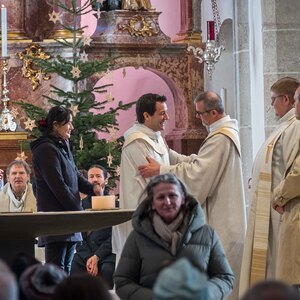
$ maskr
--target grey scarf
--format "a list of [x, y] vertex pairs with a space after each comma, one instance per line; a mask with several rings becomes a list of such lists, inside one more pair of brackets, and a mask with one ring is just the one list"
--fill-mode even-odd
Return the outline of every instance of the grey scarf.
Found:
[[173, 255], [175, 255], [177, 247], [182, 238], [183, 232], [185, 231], [188, 217], [187, 214], [185, 217], [182, 211], [180, 211], [180, 212], [176, 218], [172, 222], [168, 224], [164, 222], [160, 216], [155, 212], [154, 211], [153, 220], [153, 225], [156, 232], [162, 239], [164, 243], [170, 250]]

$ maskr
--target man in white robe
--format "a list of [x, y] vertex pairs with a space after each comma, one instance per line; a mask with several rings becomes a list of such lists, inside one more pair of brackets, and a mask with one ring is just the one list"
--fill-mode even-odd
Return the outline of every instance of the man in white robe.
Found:
[[28, 164], [24, 161], [15, 160], [10, 163], [7, 168], [6, 173], [7, 178], [7, 182], [0, 193], [0, 212], [37, 212], [36, 203], [36, 199], [33, 193], [32, 186], [29, 181], [30, 177], [30, 168]]
[[[166, 97], [155, 94], [145, 94], [136, 102], [136, 110], [137, 122], [129, 129], [124, 134], [125, 141], [123, 147], [121, 156], [120, 177], [120, 208], [135, 209], [149, 180], [142, 177], [138, 171], [138, 166], [147, 162], [146, 157], [151, 156], [161, 163], [168, 165], [171, 163], [176, 163], [187, 158], [168, 148], [161, 134], [165, 127], [165, 123], [169, 118], [167, 111]], [[117, 262], [127, 238], [132, 229], [131, 221], [113, 227], [112, 236], [112, 243], [113, 251], [116, 255]]]
[[206, 218], [206, 222], [216, 230], [219, 235], [225, 250], [226, 255], [234, 272], [236, 278], [235, 282], [234, 291], [228, 299], [237, 299], [239, 277], [246, 226], [246, 214], [242, 172], [240, 150], [237, 121], [232, 119], [225, 114], [222, 100], [219, 95], [213, 92], [205, 92], [198, 95], [195, 100], [196, 114], [201, 119], [203, 124], [208, 128], [209, 133], [207, 137], [200, 148], [197, 156], [192, 156], [189, 161], [170, 166], [161, 164], [161, 165], [151, 158], [148, 158], [149, 164], [139, 167], [142, 176], [146, 177], [169, 172], [173, 173], [187, 185], [189, 192], [199, 200], [205, 212]]
[[250, 208], [247, 232], [244, 249], [240, 283], [240, 295], [243, 295], [250, 286], [258, 281], [266, 279], [274, 279], [275, 275], [278, 231], [280, 222], [280, 215], [271, 208], [272, 193], [274, 189], [280, 182], [287, 168], [296, 156], [300, 137], [300, 123], [295, 119], [294, 99], [294, 95], [299, 83], [296, 79], [289, 77], [285, 77], [275, 82], [271, 88], [271, 103], [279, 120], [279, 124], [260, 148], [257, 154], [253, 165], [250, 196]]

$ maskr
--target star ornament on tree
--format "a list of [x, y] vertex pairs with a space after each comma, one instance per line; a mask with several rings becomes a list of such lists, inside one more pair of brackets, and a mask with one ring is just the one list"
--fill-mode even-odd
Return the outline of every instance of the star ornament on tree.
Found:
[[61, 16], [59, 12], [51, 11], [53, 12], [48, 14], [49, 16], [49, 21], [51, 21], [55, 24], [56, 22], [61, 23]]
[[18, 108], [13, 107], [10, 112], [13, 118], [16, 119], [16, 118], [19, 114], [18, 110], [16, 109]]
[[73, 66], [72, 69], [71, 74], [72, 72], [73, 78], [79, 78], [81, 73], [80, 69], [76, 66]]
[[17, 158], [16, 156], [15, 160], [19, 160], [26, 161], [26, 158], [27, 160], [28, 156], [26, 156], [24, 151], [21, 151], [21, 153], [17, 153]]
[[90, 44], [92, 41], [91, 37], [89, 36], [83, 35], [82, 38], [84, 47], [85, 46], [90, 46]]
[[81, 61], [86, 62], [88, 61], [88, 55], [84, 50], [80, 55], [80, 57]]
[[28, 120], [24, 122], [25, 125], [25, 129], [27, 129], [31, 131], [33, 130], [33, 128], [37, 127], [35, 123], [35, 120], [33, 120], [29, 118], [26, 119]]
[[72, 104], [70, 108], [70, 110], [71, 110], [74, 117], [79, 113], [78, 105], [74, 105]]

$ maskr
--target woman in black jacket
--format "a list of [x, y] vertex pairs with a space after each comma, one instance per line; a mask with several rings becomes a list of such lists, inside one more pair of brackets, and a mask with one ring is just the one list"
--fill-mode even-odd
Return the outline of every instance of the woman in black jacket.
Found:
[[207, 300], [222, 300], [232, 292], [234, 277], [217, 234], [210, 226], [206, 225], [203, 212], [200, 205], [192, 196], [188, 195], [185, 187], [173, 174], [165, 174], [154, 177], [149, 183], [146, 189], [147, 195], [133, 215], [132, 222], [134, 229], [129, 236], [126, 242], [117, 268], [115, 272], [114, 279], [117, 293], [122, 300], [146, 300], [154, 298], [152, 289], [160, 269], [164, 266], [165, 262], [174, 260], [174, 258], [181, 256], [183, 252], [188, 252], [198, 266], [199, 270], [208, 276], [207, 287]]
[[[71, 133], [74, 128], [72, 124], [72, 114], [70, 110], [62, 106], [56, 106], [51, 108], [45, 120], [40, 120], [39, 124], [39, 128], [43, 135], [39, 138], [31, 143], [32, 157], [32, 161], [35, 174], [35, 194], [37, 201], [37, 209], [44, 212], [55, 211], [78, 211], [82, 209], [79, 191], [89, 195], [93, 194], [100, 195], [101, 189], [99, 185], [92, 185], [77, 171], [69, 145], [69, 141]], [[75, 233], [66, 235], [39, 237], [39, 246], [45, 246], [45, 259], [47, 263], [51, 262], [59, 266], [68, 273], [70, 273], [71, 264], [75, 248], [77, 242], [82, 240], [81, 233]]]

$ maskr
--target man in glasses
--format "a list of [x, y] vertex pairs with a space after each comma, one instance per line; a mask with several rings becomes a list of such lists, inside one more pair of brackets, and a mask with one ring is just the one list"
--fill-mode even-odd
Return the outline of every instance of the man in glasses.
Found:
[[237, 121], [225, 114], [223, 102], [220, 96], [213, 92], [205, 92], [199, 94], [194, 101], [196, 112], [196, 117], [201, 119], [202, 123], [207, 127], [209, 133], [199, 150], [198, 155], [190, 157], [190, 162], [181, 162], [175, 165], [171, 165], [160, 164], [152, 158], [148, 158], [149, 164], [140, 166], [139, 170], [143, 177], [150, 177], [156, 175], [170, 172], [174, 174], [186, 184], [190, 193], [194, 195], [200, 202], [205, 213], [207, 223], [216, 230], [219, 235], [225, 250], [226, 255], [233, 270], [236, 278], [236, 285], [232, 295], [232, 299], [237, 299], [237, 290], [246, 226], [246, 215], [243, 182], [240, 149], [240, 145]]
[[275, 210], [271, 209], [271, 202], [273, 190], [280, 182], [287, 168], [297, 153], [300, 136], [300, 123], [295, 119], [294, 95], [299, 83], [297, 79], [289, 77], [284, 77], [275, 82], [271, 87], [271, 104], [274, 109], [275, 114], [279, 120], [279, 124], [260, 148], [257, 154], [253, 165], [250, 195], [251, 208], [250, 208], [246, 239], [244, 249], [240, 286], [240, 294], [242, 294], [255, 282], [266, 278], [271, 279], [275, 279], [275, 271], [277, 260], [277, 241], [280, 219], [280, 215]]

